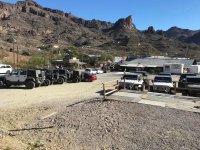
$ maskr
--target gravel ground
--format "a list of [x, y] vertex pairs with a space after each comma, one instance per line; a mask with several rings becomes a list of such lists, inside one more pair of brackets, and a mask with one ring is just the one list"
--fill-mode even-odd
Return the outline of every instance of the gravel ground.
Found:
[[[23, 143], [36, 143], [40, 149], [46, 149], [50, 150], [59, 149], [65, 150], [86, 149], [91, 150], [98, 149], [105, 150], [109, 149], [114, 150], [123, 149], [127, 150], [138, 149], [146, 150], [147, 149], [186, 149], [198, 150], [200, 146], [200, 114], [166, 108], [134, 103], [115, 101], [106, 101], [102, 102], [97, 99], [83, 103], [80, 103], [67, 107], [57, 114], [44, 118], [37, 118], [29, 124], [25, 124], [21, 129], [31, 129], [17, 132], [11, 132], [10, 134], [15, 136], [23, 141]], [[47, 129], [35, 129], [38, 128], [43, 128], [47, 126]]]

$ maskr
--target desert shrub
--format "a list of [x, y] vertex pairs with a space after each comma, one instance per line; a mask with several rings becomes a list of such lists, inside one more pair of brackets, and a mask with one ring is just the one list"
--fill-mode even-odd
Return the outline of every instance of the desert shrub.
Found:
[[34, 56], [32, 56], [24, 67], [25, 68], [37, 69], [38, 68], [44, 68], [44, 65], [45, 67], [48, 63], [48, 58], [44, 56], [40, 56], [36, 55]]
[[99, 59], [101, 61], [106, 61], [111, 60], [113, 63], [114, 59], [114, 56], [110, 54], [104, 53], [103, 53]]

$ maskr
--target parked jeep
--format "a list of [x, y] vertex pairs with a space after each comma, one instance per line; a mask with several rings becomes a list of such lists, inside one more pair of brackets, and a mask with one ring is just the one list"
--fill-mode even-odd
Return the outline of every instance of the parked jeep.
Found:
[[63, 69], [55, 69], [54, 68], [53, 73], [59, 76], [58, 81], [57, 79], [58, 82], [56, 83], [63, 84], [65, 81], [66, 83], [69, 77], [69, 72], [67, 70]]
[[153, 92], [159, 92], [170, 93], [168, 94], [172, 93], [173, 88], [174, 90], [174, 85], [172, 79], [172, 78], [173, 77], [169, 76], [157, 75], [159, 76], [155, 76], [153, 81], [152, 82], [152, 86], [150, 90]]
[[46, 81], [47, 82], [49, 82], [51, 84], [55, 84], [55, 83], [59, 84], [63, 84], [64, 82], [64, 80], [61, 76], [60, 78], [59, 71], [56, 69], [45, 69], [47, 70], [43, 70], [45, 71]]
[[133, 73], [127, 72], [129, 73], [125, 73], [123, 77], [122, 76], [120, 83], [119, 81], [119, 85], [120, 89], [126, 87], [124, 88], [135, 90], [139, 90], [144, 91], [145, 89], [145, 85], [142, 74]]
[[68, 82], [70, 82], [77, 83], [82, 81], [87, 82], [91, 82], [95, 80], [97, 80], [97, 79], [96, 75], [86, 72], [78, 71], [73, 70], [75, 71], [72, 71], [68, 80]]
[[185, 83], [184, 81], [184, 86], [180, 88], [182, 88], [182, 95], [185, 96], [199, 96], [200, 94], [200, 76], [187, 76], [186, 79]]
[[1, 88], [5, 87], [9, 87], [13, 85], [25, 85], [27, 89], [32, 89], [32, 88], [40, 86], [44, 81], [45, 77], [41, 74], [41, 70], [23, 70], [19, 69], [21, 70], [14, 70], [9, 74], [0, 77], [0, 86]]

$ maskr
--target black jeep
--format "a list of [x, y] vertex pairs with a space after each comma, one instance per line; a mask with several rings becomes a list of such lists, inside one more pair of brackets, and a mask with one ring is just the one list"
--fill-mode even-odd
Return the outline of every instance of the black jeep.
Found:
[[58, 84], [62, 84], [67, 81], [68, 77], [68, 73], [67, 70], [61, 69], [48, 69], [44, 70], [45, 72], [46, 80], [49, 80], [50, 84], [56, 84], [54, 83]]
[[0, 77], [0, 86], [1, 88], [13, 86], [11, 85], [25, 85], [27, 89], [31, 89], [35, 87], [39, 87], [43, 82], [44, 84], [45, 77], [41, 71], [42, 70], [32, 70], [30, 69], [26, 70], [21, 69], [17, 70], [14, 70], [9, 74]]

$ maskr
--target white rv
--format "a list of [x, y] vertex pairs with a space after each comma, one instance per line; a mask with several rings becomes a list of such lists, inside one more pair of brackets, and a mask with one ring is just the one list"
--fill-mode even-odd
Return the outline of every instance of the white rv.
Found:
[[184, 71], [184, 64], [174, 63], [167, 63], [163, 65], [163, 72], [165, 73], [178, 74], [182, 74]]
[[191, 65], [189, 69], [189, 73], [199, 74], [200, 72], [200, 65]]

